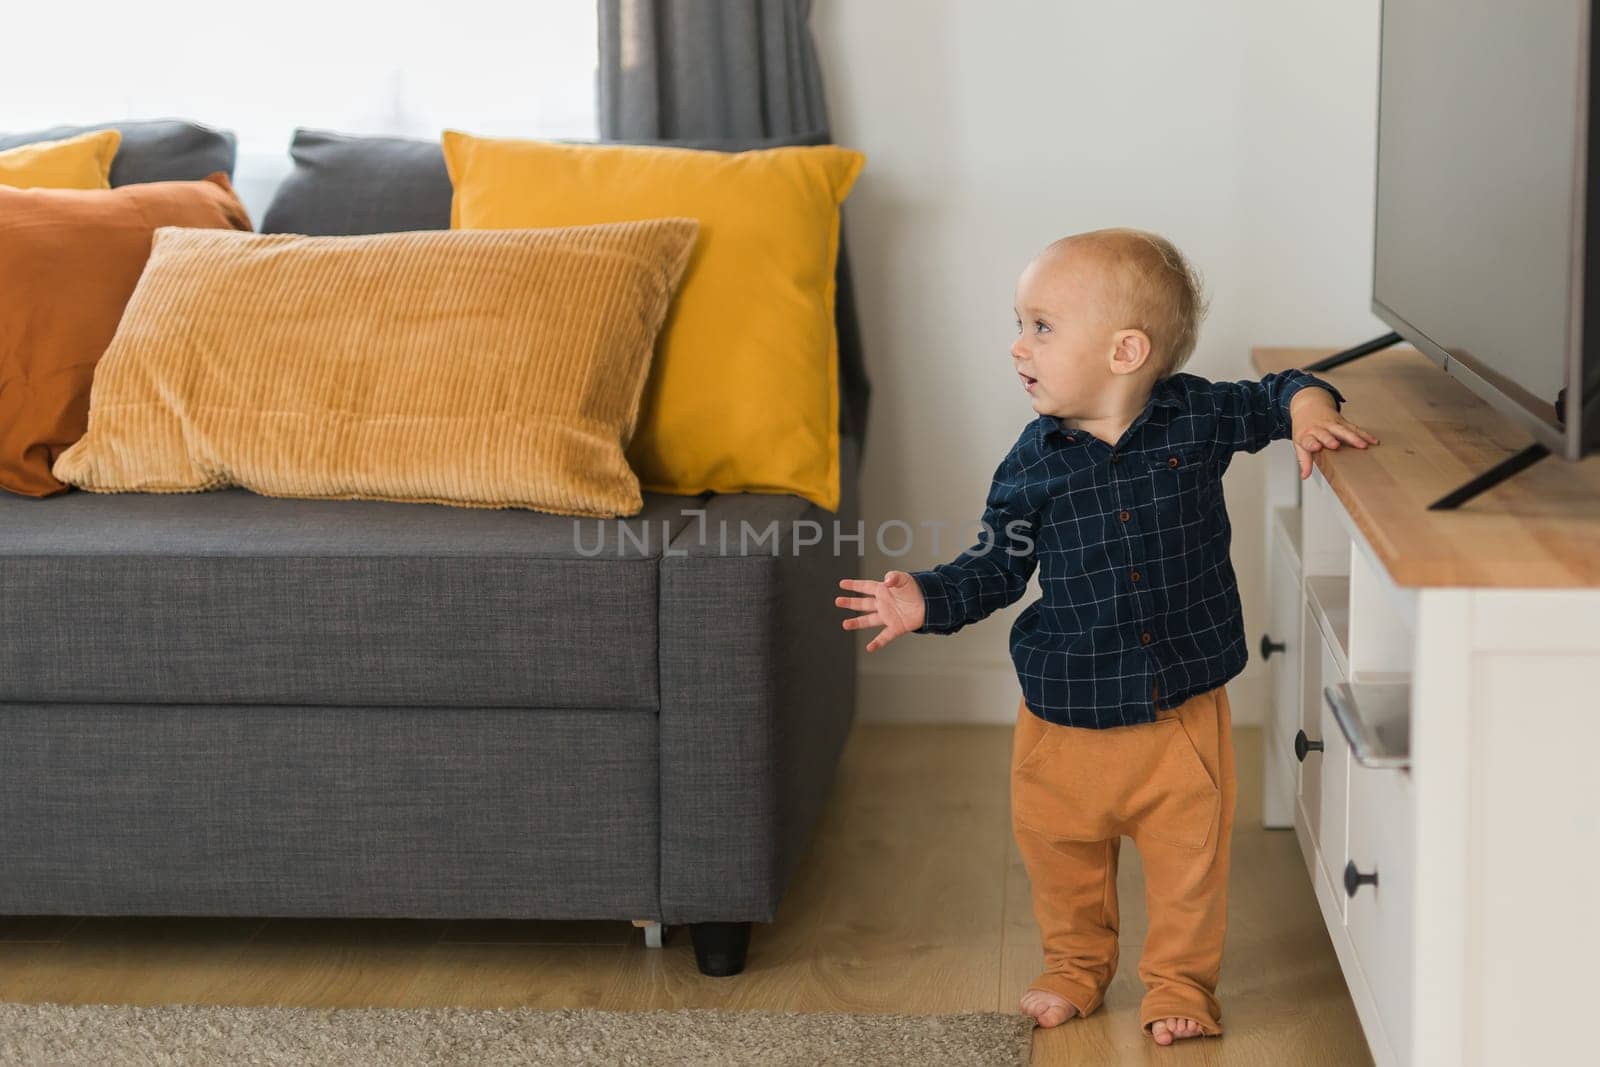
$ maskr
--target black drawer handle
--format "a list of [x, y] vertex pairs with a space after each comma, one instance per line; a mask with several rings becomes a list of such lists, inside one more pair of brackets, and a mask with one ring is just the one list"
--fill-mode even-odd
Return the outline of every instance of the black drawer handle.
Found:
[[1347, 862], [1343, 875], [1344, 886], [1348, 896], [1353, 897], [1362, 884], [1378, 885], [1378, 876], [1376, 871], [1369, 874], [1359, 873], [1353, 861]]
[[1323, 742], [1309, 740], [1304, 730], [1302, 729], [1297, 731], [1294, 741], [1294, 749], [1297, 761], [1304, 762], [1309, 751], [1322, 751], [1324, 747]]
[[1270, 635], [1263, 633], [1259, 647], [1260, 654], [1263, 660], [1268, 660], [1273, 653], [1286, 651], [1286, 643], [1271, 641]]

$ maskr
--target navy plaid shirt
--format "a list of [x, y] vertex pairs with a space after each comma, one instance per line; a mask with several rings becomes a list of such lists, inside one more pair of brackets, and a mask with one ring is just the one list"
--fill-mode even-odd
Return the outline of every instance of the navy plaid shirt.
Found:
[[912, 573], [926, 600], [926, 622], [916, 633], [950, 634], [1021, 598], [1037, 566], [1043, 595], [1021, 613], [1011, 630], [1011, 655], [1029, 708], [1047, 722], [1098, 729], [1154, 721], [1157, 707], [1172, 708], [1237, 676], [1248, 662], [1242, 611], [1230, 558], [1231, 530], [1220, 479], [1236, 451], [1256, 452], [1291, 434], [1290, 399], [1304, 386], [1327, 388], [1341, 410], [1345, 399], [1331, 384], [1305, 371], [1290, 369], [1253, 381], [1213, 382], [1191, 374], [1176, 373], [1156, 382], [1146, 406], [1114, 446], [1045, 414], [1030, 422], [995, 472], [978, 541], [951, 563]]

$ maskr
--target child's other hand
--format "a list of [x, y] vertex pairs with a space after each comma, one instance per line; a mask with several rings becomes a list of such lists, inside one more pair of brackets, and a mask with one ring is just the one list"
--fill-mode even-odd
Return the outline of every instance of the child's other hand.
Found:
[[877, 625], [884, 627], [865, 647], [869, 653], [889, 643], [902, 634], [919, 629], [925, 622], [925, 602], [917, 582], [906, 571], [890, 570], [882, 581], [859, 579], [840, 579], [840, 587], [867, 596], [855, 597], [837, 596], [835, 602], [837, 606], [866, 613], [844, 619], [841, 627], [847, 630]]
[[1314, 453], [1325, 448], [1338, 449], [1342, 440], [1365, 449], [1369, 443], [1379, 443], [1379, 439], [1340, 415], [1331, 395], [1322, 387], [1307, 387], [1299, 391], [1290, 402], [1291, 431], [1301, 478], [1308, 478], [1311, 472]]

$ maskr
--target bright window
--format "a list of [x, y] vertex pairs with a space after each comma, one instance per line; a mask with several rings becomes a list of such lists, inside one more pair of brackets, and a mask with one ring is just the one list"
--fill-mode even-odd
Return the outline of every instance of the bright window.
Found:
[[212, 0], [95, 1], [87, 5], [47, 0], [8, 8], [6, 56], [0, 64], [0, 130], [17, 132], [46, 126], [178, 116], [236, 132], [242, 158], [283, 156], [295, 126], [433, 138], [446, 126], [486, 135], [593, 138], [595, 124], [596, 4], [591, 0], [280, 0], [264, 5], [218, 5]]

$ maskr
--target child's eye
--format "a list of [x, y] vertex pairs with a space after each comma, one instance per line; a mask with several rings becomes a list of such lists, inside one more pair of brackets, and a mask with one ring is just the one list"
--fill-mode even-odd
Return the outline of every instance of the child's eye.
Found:
[[1035, 320], [1036, 332], [1043, 333], [1050, 332], [1050, 327], [1046, 324], [1039, 320]]

